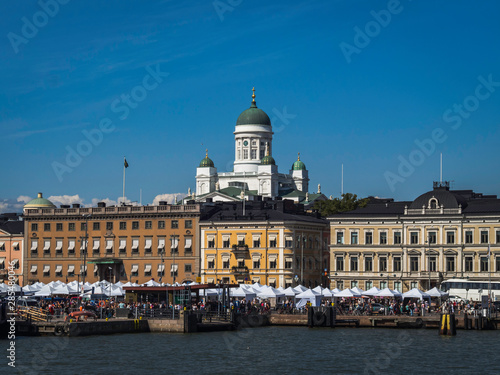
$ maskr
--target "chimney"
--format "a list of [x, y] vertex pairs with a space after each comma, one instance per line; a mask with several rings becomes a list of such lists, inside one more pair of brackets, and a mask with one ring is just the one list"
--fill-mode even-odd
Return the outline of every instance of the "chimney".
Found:
[[72, 206], [72, 208], [80, 208], [80, 204], [78, 203], [73, 203]]
[[160, 206], [164, 206], [168, 205], [168, 202], [166, 201], [160, 201], [159, 204]]
[[102, 208], [106, 207], [106, 203], [104, 202], [98, 202], [97, 205], [98, 207], [102, 207]]

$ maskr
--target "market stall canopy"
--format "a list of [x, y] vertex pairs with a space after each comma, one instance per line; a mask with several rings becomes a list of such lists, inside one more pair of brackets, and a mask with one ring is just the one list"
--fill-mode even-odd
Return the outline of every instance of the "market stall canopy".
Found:
[[352, 289], [347, 288], [342, 291], [338, 293], [334, 294], [334, 297], [344, 297], [348, 298], [355, 297], [361, 297], [361, 293], [359, 293], [353, 289]]
[[427, 294], [432, 297], [444, 297], [448, 296], [448, 292], [444, 292], [440, 290], [436, 287], [433, 288], [425, 292]]
[[430, 298], [430, 295], [422, 291], [417, 288], [414, 288], [409, 291], [402, 294], [403, 298], [417, 298], [419, 299]]
[[395, 290], [392, 290], [388, 288], [384, 288], [384, 289], [375, 294], [375, 297], [401, 297], [402, 295], [401, 293]]
[[284, 290], [284, 292], [285, 296], [290, 297], [295, 297], [296, 294], [297, 294], [292, 287], [289, 287]]
[[380, 292], [380, 289], [376, 287], [373, 287], [363, 293], [363, 295], [368, 296], [373, 296]]
[[263, 298], [278, 298], [283, 297], [285, 296], [283, 292], [281, 292], [275, 288], [271, 287], [267, 287], [266, 289], [264, 286], [264, 289], [260, 291], [257, 295], [258, 297]]

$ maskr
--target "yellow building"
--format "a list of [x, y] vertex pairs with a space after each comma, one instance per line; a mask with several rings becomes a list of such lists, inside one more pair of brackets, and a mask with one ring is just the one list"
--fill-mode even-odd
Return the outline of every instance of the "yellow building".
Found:
[[215, 203], [210, 214], [200, 222], [201, 254], [202, 264], [201, 273], [203, 283], [252, 283], [256, 282], [277, 287], [286, 287], [299, 284], [309, 286], [326, 285], [325, 269], [329, 269], [328, 249], [329, 233], [328, 224], [326, 220], [304, 213], [303, 208], [288, 200], [247, 202], [243, 213], [243, 203]]
[[151, 279], [160, 280], [166, 283], [195, 281], [199, 275], [199, 258], [197, 229], [201, 208], [199, 204], [185, 205], [168, 205], [162, 202], [159, 206], [115, 206], [107, 207], [103, 202], [96, 207], [81, 207], [77, 204], [58, 208], [40, 195], [24, 207], [25, 237], [23, 271], [25, 283], [40, 281], [46, 283], [58, 279], [66, 282], [76, 280], [92, 282], [103, 280], [143, 283]]
[[[443, 280], [454, 278], [465, 278], [471, 280], [488, 280], [490, 266], [492, 281], [500, 281], [500, 200], [495, 196], [485, 196], [469, 190], [454, 191], [449, 189], [449, 183], [434, 183], [434, 189], [420, 196], [413, 201], [395, 202], [391, 199], [384, 200], [374, 199], [365, 208], [329, 216], [331, 234], [330, 257], [330, 278], [332, 287], [344, 288], [357, 286], [363, 289], [368, 289], [374, 286], [381, 288], [389, 287], [403, 292], [415, 287], [426, 290], [440, 285]], [[489, 263], [488, 252], [489, 246], [492, 254]]]

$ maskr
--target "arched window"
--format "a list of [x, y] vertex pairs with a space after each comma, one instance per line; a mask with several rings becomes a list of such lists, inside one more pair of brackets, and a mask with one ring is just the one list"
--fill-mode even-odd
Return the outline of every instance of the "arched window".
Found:
[[429, 201], [429, 208], [432, 209], [437, 209], [438, 207], [438, 202], [436, 198], [431, 198]]

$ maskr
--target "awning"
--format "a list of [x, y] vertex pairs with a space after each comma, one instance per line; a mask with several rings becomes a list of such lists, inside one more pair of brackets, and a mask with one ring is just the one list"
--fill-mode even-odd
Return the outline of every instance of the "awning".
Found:
[[163, 250], [165, 247], [165, 239], [163, 238], [159, 238], [158, 241], [158, 250]]
[[245, 235], [237, 235], [237, 240], [238, 242], [246, 240], [245, 239]]
[[80, 272], [86, 272], [87, 270], [87, 265], [81, 265], [80, 268]]
[[68, 250], [74, 250], [75, 248], [75, 241], [73, 240], [71, 240], [69, 241]]
[[286, 236], [285, 239], [287, 241], [293, 241], [293, 237], [291, 236]]
[[285, 260], [285, 262], [293, 262], [293, 258], [291, 257], [286, 257]]
[[222, 261], [229, 261], [230, 259], [230, 254], [223, 254], [221, 257]]
[[178, 268], [178, 265], [176, 264], [172, 264], [171, 267], [171, 272], [177, 272]]
[[46, 241], [44, 242], [44, 246], [43, 250], [49, 250], [50, 248], [50, 241]]
[[214, 241], [215, 239], [215, 235], [207, 235], [207, 240], [210, 241]]
[[46, 273], [50, 272], [50, 265], [45, 265], [43, 269], [43, 272]]
[[214, 283], [214, 278], [207, 278], [207, 283], [212, 284]]
[[252, 237], [254, 241], [260, 241], [260, 235], [253, 235]]
[[215, 255], [207, 255], [207, 259], [208, 261], [212, 261], [215, 260]]
[[113, 247], [113, 240], [107, 240], [106, 248], [107, 250], [111, 250]]
[[271, 254], [267, 257], [269, 257], [269, 260], [276, 260], [278, 256], [277, 254]]
[[100, 246], [100, 240], [94, 240], [93, 244], [93, 248], [94, 250], [98, 250]]
[[150, 250], [152, 247], [152, 239], [146, 239], [145, 242], [145, 248], [146, 250]]
[[257, 260], [261, 259], [261, 255], [257, 253], [253, 253], [255, 254], [252, 254], [252, 259]]
[[1, 241], [0, 242], [0, 248], [3, 248], [5, 244], [5, 242]]
[[32, 265], [30, 271], [32, 273], [36, 273], [37, 271], [37, 265]]
[[164, 264], [159, 264], [158, 267], [157, 271], [159, 272], [163, 272], [165, 267]]
[[82, 241], [81, 244], [80, 250], [81, 248], [81, 250], [85, 250], [87, 245], [87, 242], [89, 241]]
[[98, 265], [96, 264], [94, 264], [94, 272], [95, 274], [98, 270]]
[[58, 273], [62, 272], [62, 265], [56, 265], [55, 272]]
[[122, 250], [126, 248], [126, 240], [124, 239], [122, 240], [120, 240], [120, 242], [119, 249]]
[[32, 250], [37, 250], [38, 245], [38, 241], [35, 240], [33, 241], [32, 242], [31, 250], [34, 251]]
[[5, 258], [1, 258], [3, 259], [0, 259], [0, 265], [4, 265], [5, 261]]
[[20, 249], [19, 248], [19, 242], [14, 242], [13, 244], [13, 248], [16, 250]]
[[277, 236], [276, 234], [270, 234], [269, 236], [269, 240], [271, 241], [276, 240]]
[[18, 259], [14, 259], [10, 262], [13, 262], [13, 267], [15, 268], [19, 265], [19, 261]]
[[151, 272], [151, 270], [152, 266], [150, 264], [146, 264], [144, 270], [145, 273]]
[[132, 250], [138, 250], [139, 246], [139, 240], [137, 239], [133, 239], [132, 242]]
[[63, 245], [63, 241], [61, 240], [57, 240], [56, 243], [56, 250], [58, 251], [62, 250]]
[[222, 239], [223, 241], [227, 241], [230, 240], [230, 235], [222, 235]]
[[75, 268], [74, 265], [68, 265], [68, 273], [73, 273]]
[[171, 249], [179, 248], [178, 247], [179, 239], [176, 237], [174, 237], [171, 242]]
[[138, 270], [139, 266], [137, 264], [133, 264], [135, 265], [132, 265], [131, 271], [132, 273], [137, 272], [138, 272]]
[[185, 239], [185, 248], [191, 248], [192, 246], [192, 238], [190, 237], [186, 238]]

